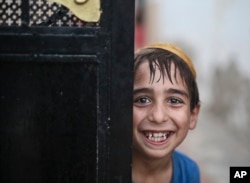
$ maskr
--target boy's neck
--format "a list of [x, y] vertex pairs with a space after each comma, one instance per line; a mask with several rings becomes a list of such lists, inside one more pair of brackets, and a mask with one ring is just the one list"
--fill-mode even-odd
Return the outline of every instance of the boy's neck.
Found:
[[133, 183], [155, 183], [155, 182], [159, 183], [164, 182], [162, 183], [167, 183], [171, 181], [172, 174], [173, 170], [172, 165], [172, 155], [169, 155], [169, 156], [162, 159], [151, 159], [142, 157], [133, 152], [133, 160], [132, 171]]

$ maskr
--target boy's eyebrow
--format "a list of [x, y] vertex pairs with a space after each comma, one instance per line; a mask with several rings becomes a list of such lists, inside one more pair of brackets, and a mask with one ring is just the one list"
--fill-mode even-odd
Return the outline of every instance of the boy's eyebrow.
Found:
[[[174, 88], [170, 88], [166, 90], [165, 93], [170, 94], [179, 94], [184, 96], [188, 98], [189, 97], [188, 93], [183, 90]], [[153, 93], [153, 89], [149, 88], [137, 88], [139, 89], [134, 89], [133, 94], [134, 95], [138, 94], [139, 93]]]
[[133, 95], [135, 95], [139, 93], [153, 93], [153, 89], [147, 88], [137, 88], [139, 89], [134, 89], [133, 91]]
[[189, 97], [188, 93], [183, 90], [179, 89], [171, 88], [169, 89], [168, 90], [167, 88], [166, 93], [177, 94], [179, 94], [184, 96], [188, 98]]

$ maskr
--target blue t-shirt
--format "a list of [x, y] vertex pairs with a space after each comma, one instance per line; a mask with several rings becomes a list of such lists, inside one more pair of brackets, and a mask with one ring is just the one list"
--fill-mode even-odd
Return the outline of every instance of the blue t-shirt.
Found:
[[198, 166], [195, 162], [186, 155], [178, 151], [174, 151], [173, 156], [172, 154], [173, 166], [173, 172], [172, 174], [171, 183], [200, 183], [200, 174]]
[[173, 173], [171, 181], [171, 183], [200, 183], [200, 174], [199, 169], [197, 164], [187, 156], [184, 154], [180, 152], [176, 151], [175, 150], [172, 157], [173, 159]]

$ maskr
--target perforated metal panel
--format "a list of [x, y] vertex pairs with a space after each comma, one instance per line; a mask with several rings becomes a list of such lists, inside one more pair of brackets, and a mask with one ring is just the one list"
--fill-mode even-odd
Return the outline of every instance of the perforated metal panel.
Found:
[[21, 26], [23, 21], [22, 17], [28, 15], [28, 26], [42, 26], [46, 25], [60, 27], [82, 27], [86, 25], [96, 25], [92, 23], [87, 23], [78, 19], [77, 17], [73, 15], [71, 11], [64, 7], [58, 4], [45, 0], [27, 0], [28, 3], [26, 8], [23, 0], [0, 0], [0, 26]]
[[22, 13], [21, 6], [22, 1], [20, 0], [15, 0], [17, 1], [11, 0], [0, 0], [0, 25], [3, 26], [21, 26], [21, 17]]

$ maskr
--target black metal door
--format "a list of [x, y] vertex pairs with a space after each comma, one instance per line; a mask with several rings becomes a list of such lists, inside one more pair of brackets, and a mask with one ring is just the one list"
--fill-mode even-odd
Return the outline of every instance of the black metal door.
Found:
[[74, 15], [64, 6], [44, 0], [1, 0], [0, 5], [0, 118], [0, 183], [7, 183], [45, 183], [49, 182], [58, 183], [97, 182], [101, 183], [130, 182], [131, 178], [131, 166], [132, 92], [133, 68], [134, 4], [133, 0], [109, 0], [101, 1], [101, 17], [97, 23], [82, 21]]

